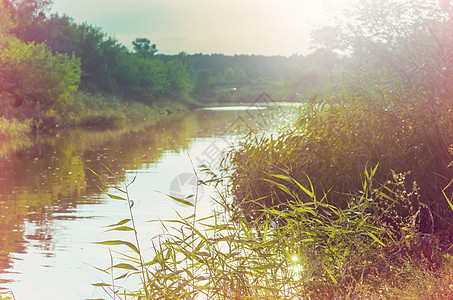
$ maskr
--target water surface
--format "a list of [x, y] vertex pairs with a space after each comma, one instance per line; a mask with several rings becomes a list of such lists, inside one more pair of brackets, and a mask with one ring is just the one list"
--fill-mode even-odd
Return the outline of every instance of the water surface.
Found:
[[[0, 156], [0, 292], [12, 291], [16, 299], [63, 299], [67, 300], [108, 297], [100, 288], [92, 287], [92, 283], [108, 280], [107, 276], [93, 267], [107, 268], [110, 264], [109, 248], [92, 242], [116, 239], [131, 240], [132, 236], [128, 233], [105, 232], [106, 226], [128, 217], [128, 210], [124, 202], [109, 198], [105, 192], [116, 192], [110, 185], [119, 186], [122, 180], [129, 182], [135, 177], [135, 181], [130, 187], [130, 194], [135, 203], [134, 209], [143, 250], [150, 249], [152, 238], [163, 231], [159, 224], [145, 222], [152, 219], [167, 219], [176, 217], [176, 210], [185, 216], [193, 212], [163, 194], [186, 195], [194, 192], [193, 179], [193, 167], [201, 164], [216, 165], [223, 150], [232, 145], [246, 132], [274, 128], [284, 125], [291, 119], [288, 112], [296, 110], [287, 106], [246, 108], [198, 110], [168, 117], [153, 125], [134, 131], [85, 131], [77, 129], [59, 132], [57, 136], [37, 138], [33, 146], [19, 151], [10, 151]], [[212, 207], [211, 199], [212, 191], [206, 187], [199, 205], [200, 213], [208, 214]], [[112, 246], [110, 250], [122, 250]]]

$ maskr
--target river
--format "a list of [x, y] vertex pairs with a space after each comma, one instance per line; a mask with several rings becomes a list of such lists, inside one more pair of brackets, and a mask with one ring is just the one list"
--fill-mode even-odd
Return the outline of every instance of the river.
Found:
[[[128, 233], [106, 232], [106, 226], [128, 217], [128, 209], [123, 201], [111, 199], [106, 193], [115, 193], [114, 187], [136, 178], [130, 189], [140, 240], [145, 250], [150, 248], [152, 238], [163, 231], [160, 224], [145, 222], [149, 220], [175, 218], [177, 211], [185, 216], [191, 214], [190, 209], [164, 195], [186, 196], [194, 190], [193, 168], [201, 164], [216, 165], [223, 150], [234, 145], [243, 134], [253, 130], [271, 130], [289, 124], [297, 113], [293, 105], [287, 104], [254, 103], [251, 107], [230, 107], [203, 109], [172, 115], [152, 125], [125, 131], [95, 131], [76, 129], [60, 131], [57, 135], [37, 138], [31, 146], [16, 150], [12, 147], [0, 156], [0, 291], [18, 300], [39, 299], [71, 299], [109, 298], [101, 289], [90, 284], [108, 280], [107, 276], [96, 268], [107, 268], [110, 264], [109, 247], [94, 243], [100, 241], [133, 238]], [[200, 211], [207, 214], [213, 208], [210, 198], [214, 194], [208, 187], [201, 190]], [[121, 250], [112, 245], [111, 250]]]

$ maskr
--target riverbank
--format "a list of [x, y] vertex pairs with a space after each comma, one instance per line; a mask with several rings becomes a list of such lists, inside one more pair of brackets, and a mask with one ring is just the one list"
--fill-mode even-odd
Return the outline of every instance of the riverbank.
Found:
[[[450, 108], [441, 103], [406, 100], [398, 105], [377, 106], [376, 102], [351, 99], [349, 103], [311, 103], [305, 105], [296, 124], [273, 135], [261, 132], [248, 135], [224, 156], [218, 176], [208, 171], [211, 184], [224, 193], [215, 198], [220, 207], [212, 216], [199, 218], [199, 206], [188, 201], [191, 196], [173, 199], [193, 210], [193, 217], [168, 220], [172, 224], [179, 224], [176, 235], [168, 230], [158, 246], [154, 246], [150, 261], [143, 260], [137, 242], [105, 242], [106, 245], [122, 244], [136, 250], [135, 260], [126, 268], [147, 279], [134, 296], [146, 298], [196, 298], [202, 296], [211, 299], [378, 299], [451, 299], [453, 292], [451, 284], [453, 262], [452, 257], [453, 207], [451, 203], [452, 147], [453, 128], [449, 122]], [[119, 222], [116, 226], [113, 230], [124, 230]], [[124, 268], [124, 263], [115, 268]]]
[[[227, 147], [226, 134], [234, 141], [237, 128], [228, 127], [238, 120], [244, 120], [251, 126], [254, 119], [260, 126], [263, 113], [273, 117], [274, 113], [258, 110], [245, 111], [231, 110], [191, 110], [161, 118], [156, 124], [140, 129], [130, 124], [129, 130], [122, 128], [115, 130], [87, 130], [80, 128], [59, 129], [54, 135], [43, 135], [36, 137], [32, 146], [3, 156], [0, 163], [0, 206], [3, 217], [2, 235], [7, 242], [0, 253], [0, 284], [3, 289], [13, 291], [16, 299], [34, 299], [38, 294], [47, 299], [79, 299], [106, 298], [104, 292], [91, 285], [105, 275], [91, 266], [102, 267], [110, 265], [103, 248], [93, 243], [115, 237], [115, 231], [104, 233], [105, 225], [116, 223], [118, 218], [125, 219], [125, 203], [108, 197], [103, 191], [119, 185], [118, 177], [130, 181], [137, 174], [137, 179], [131, 187], [135, 204], [133, 209], [140, 213], [136, 222], [140, 227], [139, 231], [145, 238], [143, 249], [147, 252], [152, 246], [152, 238], [161, 232], [161, 223], [146, 223], [151, 219], [172, 219], [177, 212], [188, 216], [191, 212], [163, 194], [175, 192], [175, 179], [181, 179], [193, 170], [189, 156], [195, 166], [216, 156], [206, 151]], [[210, 214], [210, 203], [209, 191], [204, 189], [205, 205], [198, 210], [198, 217], [203, 213]], [[109, 185], [92, 173], [90, 169], [109, 181]], [[274, 120], [279, 120], [288, 114], [281, 112]], [[132, 277], [129, 287], [135, 288]], [[103, 167], [108, 166], [113, 175]]]
[[[289, 291], [281, 298], [288, 298], [298, 294], [319, 299], [387, 298], [392, 299], [451, 299], [453, 292], [451, 286], [453, 214], [451, 201], [452, 193], [453, 127], [450, 121], [451, 102], [404, 99], [393, 99], [397, 105], [365, 99], [346, 99], [340, 103], [321, 101], [308, 104], [303, 109], [298, 124], [273, 136], [259, 134], [247, 136], [228, 157], [228, 174], [233, 220], [251, 228], [242, 234], [244, 241], [236, 246], [250, 248], [256, 257], [251, 259], [268, 266], [269, 271], [284, 273], [282, 265], [290, 269], [296, 258], [301, 267], [301, 277], [288, 276], [279, 281], [280, 289]], [[271, 247], [258, 247], [267, 244], [280, 247], [279, 252], [272, 252]], [[290, 289], [297, 286], [301, 288], [300, 293]], [[251, 263], [246, 272], [255, 270]], [[263, 295], [267, 295], [266, 288], [262, 286]], [[273, 253], [273, 257], [263, 255], [263, 253]], [[257, 273], [252, 280], [264, 275]], [[251, 236], [257, 240], [248, 242]]]
[[99, 94], [92, 94], [84, 92], [77, 92], [63, 112], [50, 111], [36, 120], [31, 119], [19, 120], [15, 118], [0, 118], [0, 154], [25, 148], [31, 145], [37, 136], [49, 134], [54, 134], [63, 129], [72, 128], [76, 128], [104, 130], [108, 129], [112, 130], [140, 128], [154, 123], [164, 117], [174, 113], [186, 111], [190, 109], [190, 105], [181, 101], [163, 101], [154, 103], [150, 105], [132, 101], [127, 101], [114, 96], [106, 96]]
[[74, 102], [68, 109], [68, 113], [58, 120], [61, 124], [56, 127], [72, 127], [95, 128], [111, 128], [111, 129], [124, 127], [130, 124], [145, 122], [152, 122], [157, 120], [172, 113], [184, 111], [188, 109], [188, 104], [181, 101], [163, 101], [155, 102], [149, 105], [135, 101], [129, 101], [126, 99], [122, 99], [116, 96], [106, 96], [99, 94], [92, 94], [79, 92], [75, 98]]

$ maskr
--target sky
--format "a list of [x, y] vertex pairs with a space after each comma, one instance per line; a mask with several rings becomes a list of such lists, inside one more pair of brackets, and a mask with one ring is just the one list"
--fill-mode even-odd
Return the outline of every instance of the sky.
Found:
[[209, 54], [222, 53], [227, 55], [244, 54], [289, 56], [295, 54], [305, 55], [313, 51], [310, 33], [316, 27], [329, 22], [331, 14], [343, 6], [344, 0], [126, 0], [54, 0], [53, 12], [70, 16], [78, 23], [86, 22], [101, 28], [111, 36], [116, 37], [124, 46], [131, 47], [131, 42], [138, 37], [148, 38], [157, 48], [161, 54], [176, 54], [182, 51], [192, 54], [197, 53]]

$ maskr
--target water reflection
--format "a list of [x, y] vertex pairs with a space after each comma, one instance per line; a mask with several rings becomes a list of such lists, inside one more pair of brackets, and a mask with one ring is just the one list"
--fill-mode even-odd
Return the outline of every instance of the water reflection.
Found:
[[[105, 239], [102, 226], [115, 222], [124, 210], [124, 205], [106, 198], [103, 191], [108, 187], [96, 174], [113, 184], [118, 184], [118, 178], [124, 180], [138, 174], [134, 197], [141, 200], [145, 208], [136, 214], [144, 220], [161, 217], [169, 211], [169, 202], [164, 200], [157, 201], [151, 193], [157, 189], [166, 192], [176, 175], [191, 171], [191, 165], [186, 152], [192, 151], [194, 161], [213, 160], [213, 157], [201, 157], [215, 140], [223, 142], [220, 148], [225, 147], [225, 136], [238, 136], [242, 131], [257, 130], [264, 124], [282, 125], [282, 121], [289, 118], [285, 107], [284, 118], [271, 110], [200, 110], [172, 116], [145, 128], [121, 132], [115, 131], [84, 131], [79, 129], [63, 131], [55, 136], [36, 139], [33, 145], [18, 151], [9, 151], [0, 157], [0, 287], [14, 291], [17, 299], [28, 299], [27, 291], [43, 290], [47, 284], [47, 292], [52, 292], [33, 299], [79, 299], [89, 296], [91, 279], [98, 271], [86, 264], [89, 259], [93, 265], [97, 265], [97, 257], [103, 257], [107, 254], [90, 243], [96, 240]], [[86, 285], [86, 290], [72, 290], [68, 287], [74, 287], [78, 281], [82, 282], [78, 286]], [[150, 240], [156, 230], [148, 232], [146, 239]], [[64, 272], [56, 271], [64, 266]]]

